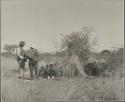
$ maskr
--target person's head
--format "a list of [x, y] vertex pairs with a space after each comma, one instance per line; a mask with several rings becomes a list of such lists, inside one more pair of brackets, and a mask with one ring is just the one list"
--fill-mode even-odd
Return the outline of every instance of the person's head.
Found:
[[20, 47], [24, 47], [25, 45], [25, 41], [20, 41], [19, 46]]
[[36, 48], [35, 45], [31, 44], [30, 47], [30, 49], [35, 49]]
[[48, 66], [51, 68], [53, 68], [53, 65], [51, 64]]

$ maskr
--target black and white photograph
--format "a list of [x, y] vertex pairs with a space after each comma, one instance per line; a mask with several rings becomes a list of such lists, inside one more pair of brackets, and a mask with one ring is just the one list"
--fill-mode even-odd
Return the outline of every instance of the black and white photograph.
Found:
[[124, 0], [1, 0], [1, 68], [1, 102], [87, 102], [91, 102], [95, 101], [100, 102], [104, 101], [105, 102], [125, 101], [124, 94], [124, 77], [125, 73], [124, 68]]

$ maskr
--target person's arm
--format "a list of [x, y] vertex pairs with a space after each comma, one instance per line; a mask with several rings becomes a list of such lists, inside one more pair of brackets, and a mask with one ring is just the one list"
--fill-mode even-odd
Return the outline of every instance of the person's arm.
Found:
[[18, 56], [22, 59], [23, 59], [23, 56], [20, 55], [20, 49], [18, 47], [17, 52]]
[[38, 50], [36, 48], [35, 57], [36, 59], [35, 60], [39, 61], [39, 57]]
[[39, 57], [38, 50], [36, 48], [36, 56]]

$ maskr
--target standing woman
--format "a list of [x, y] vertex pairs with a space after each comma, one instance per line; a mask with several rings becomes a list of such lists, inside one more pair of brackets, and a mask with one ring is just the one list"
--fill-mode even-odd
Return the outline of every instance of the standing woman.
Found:
[[24, 69], [26, 60], [25, 57], [25, 49], [24, 51], [25, 42], [24, 41], [20, 41], [19, 46], [17, 49], [17, 53], [18, 57], [17, 55], [17, 60], [19, 67], [18, 72], [19, 70], [20, 74], [19, 78], [23, 78], [24, 76]]

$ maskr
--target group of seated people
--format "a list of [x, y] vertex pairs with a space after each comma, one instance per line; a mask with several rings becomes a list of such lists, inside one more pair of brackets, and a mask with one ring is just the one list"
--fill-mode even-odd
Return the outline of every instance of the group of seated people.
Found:
[[57, 76], [55, 69], [54, 71], [54, 67], [53, 64], [49, 64], [51, 65], [46, 65], [46, 67], [42, 66], [41, 65], [41, 69], [39, 71], [39, 76], [45, 78], [52, 78], [56, 77], [56, 74]]

